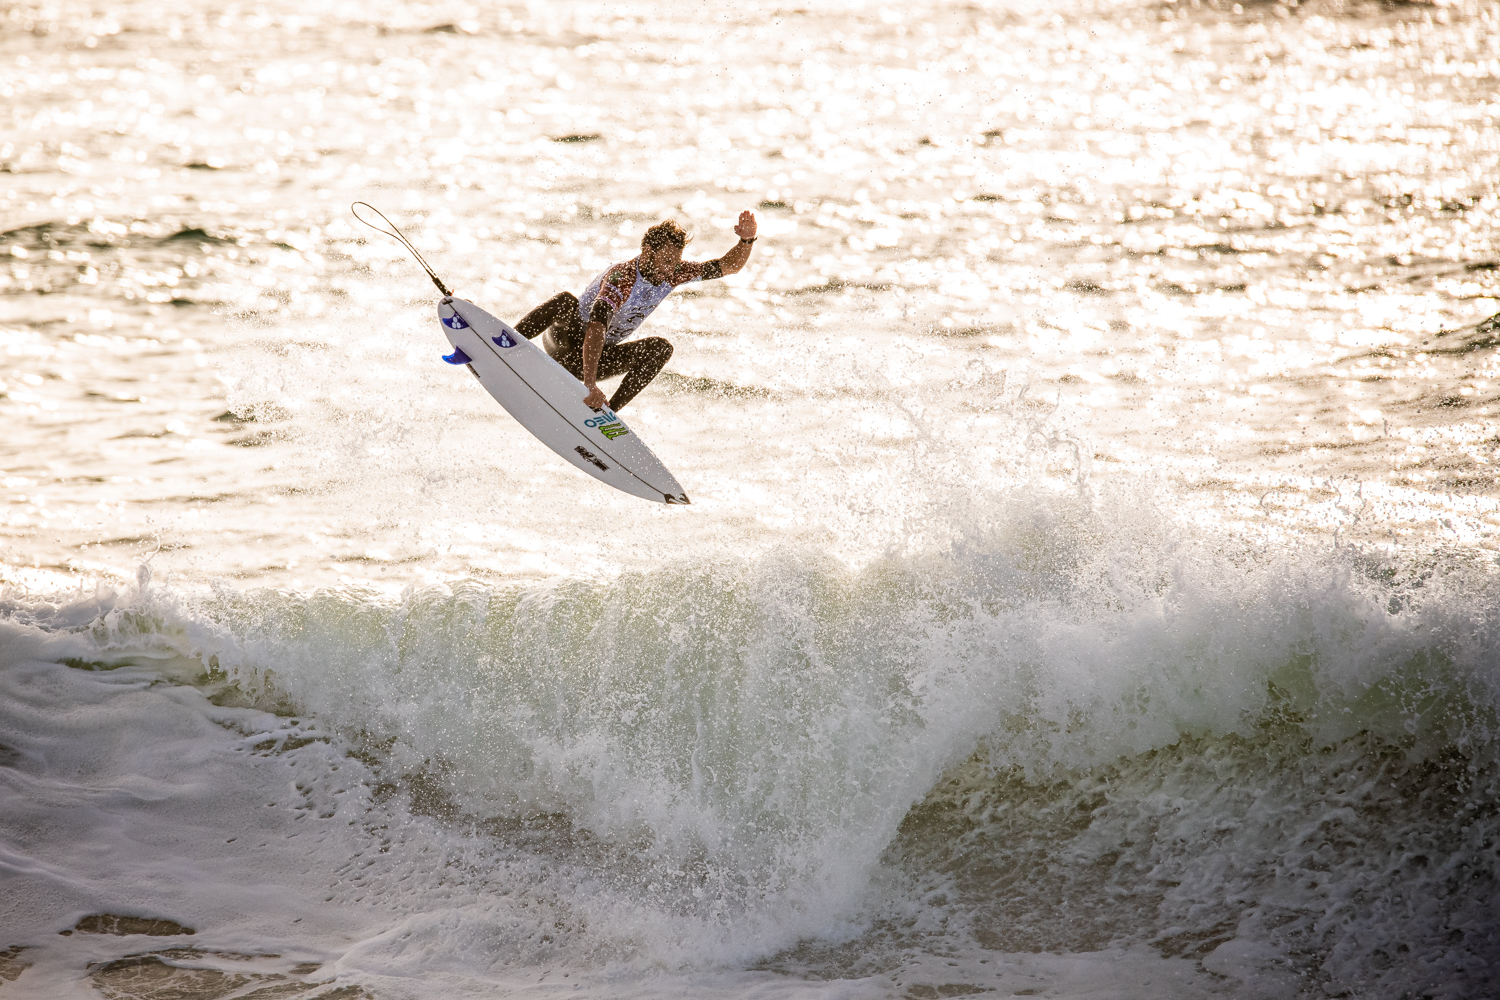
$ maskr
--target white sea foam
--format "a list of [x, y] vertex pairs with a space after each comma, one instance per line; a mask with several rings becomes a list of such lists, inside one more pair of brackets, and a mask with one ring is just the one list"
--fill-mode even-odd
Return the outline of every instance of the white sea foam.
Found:
[[[1203, 969], [1248, 976], [1367, 975], [1372, 940], [1402, 940], [1452, 976], [1461, 974], [1435, 934], [1439, 924], [1484, 935], [1478, 888], [1460, 890], [1438, 909], [1324, 933], [1332, 956], [1313, 969], [1271, 925], [1222, 926], [1223, 892], [1257, 893], [1252, 864], [1288, 867], [1277, 882], [1322, 881], [1322, 892], [1300, 892], [1294, 908], [1324, 921], [1372, 887], [1346, 857], [1389, 852], [1396, 866], [1422, 842], [1436, 877], [1462, 863], [1485, 885], [1494, 875], [1493, 814], [1459, 826], [1419, 804], [1441, 795], [1473, 811], [1496, 776], [1493, 584], [1460, 568], [1402, 580], [1408, 569], [1355, 552], [1226, 551], [1120, 496], [1108, 505], [1012, 498], [939, 550], [886, 557], [854, 570], [814, 551], [787, 549], [749, 560], [727, 553], [598, 582], [412, 588], [395, 601], [371, 592], [179, 591], [145, 583], [102, 616], [16, 658], [133, 665], [99, 675], [46, 667], [68, 683], [108, 687], [208, 673], [180, 691], [187, 719], [233, 715], [246, 747], [279, 729], [317, 740], [283, 756], [298, 769], [295, 794], [330, 832], [312, 865], [338, 902], [365, 906], [364, 921], [395, 920], [339, 960], [347, 973], [423, 974], [437, 967], [460, 979], [561, 963], [580, 975], [745, 967], [838, 968], [838, 960], [785, 949], [877, 934], [858, 966], [867, 974], [911, 960], [920, 931], [878, 932], [924, 895], [961, 940], [997, 945], [1004, 892], [961, 902], [987, 864], [998, 863], [983, 816], [1016, 792], [1037, 801], [1023, 836], [1063, 836], [1050, 879], [1069, 895], [1071, 856], [1147, 853], [1182, 874], [1150, 924], [1132, 927], [1104, 912], [1081, 942], [1068, 920], [1030, 932], [1047, 950], [1207, 940]], [[1361, 760], [1421, 793], [1412, 805], [1345, 781]], [[211, 708], [199, 692], [224, 686], [283, 715]], [[145, 739], [150, 713], [120, 721], [112, 740]], [[1048, 797], [1075, 803], [1084, 827], [1049, 817]], [[1337, 766], [1314, 782], [1294, 762], [1305, 753]], [[1372, 808], [1411, 841], [1391, 844], [1376, 833]], [[941, 829], [967, 823], [972, 854], [947, 842]], [[1370, 982], [1422, 984], [1432, 976], [1400, 973]], [[1327, 840], [1328, 824], [1369, 837]], [[1257, 776], [1254, 758], [1278, 768]]]

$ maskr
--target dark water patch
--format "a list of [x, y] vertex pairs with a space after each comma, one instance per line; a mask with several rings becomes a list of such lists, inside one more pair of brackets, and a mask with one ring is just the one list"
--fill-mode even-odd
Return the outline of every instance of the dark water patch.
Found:
[[[172, 949], [128, 956], [112, 961], [90, 966], [89, 978], [100, 993], [110, 1000], [219, 1000], [233, 995], [243, 1000], [278, 1000], [295, 997], [349, 1000], [368, 996], [361, 987], [332, 988], [332, 981], [312, 982], [287, 978], [297, 973], [262, 972], [234, 969], [230, 963], [275, 960], [277, 955], [250, 955], [194, 949]], [[215, 968], [227, 964], [231, 968]]]
[[274, 953], [260, 953], [256, 954], [215, 950], [213, 951], [192, 947], [180, 947], [156, 950], [152, 953], [173, 960], [199, 960], [209, 958], [238, 962], [248, 962], [260, 959], [279, 959], [281, 955]]
[[1460, 475], [1445, 477], [1442, 481], [1442, 485], [1446, 488], [1453, 491], [1482, 490], [1487, 491], [1500, 486], [1500, 475], [1491, 475], [1487, 476], [1470, 474], [1466, 475]]
[[60, 661], [69, 668], [93, 672], [110, 671], [134, 665], [131, 661], [115, 662], [88, 660], [77, 658], [66, 658]]
[[1235, 255], [1254, 252], [1246, 248], [1237, 247], [1228, 243], [1212, 243], [1214, 244], [1176, 245], [1166, 245], [1144, 256], [1170, 256], [1177, 253], [1192, 252], [1200, 256], [1208, 254], [1227, 255]]
[[195, 161], [184, 165], [185, 169], [217, 171], [225, 168], [227, 164], [220, 162]]
[[280, 438], [274, 431], [262, 430], [245, 436], [232, 439], [226, 442], [229, 446], [244, 448], [264, 447], [272, 444]]
[[1237, 24], [1253, 24], [1293, 17], [1310, 17], [1337, 18], [1354, 21], [1399, 12], [1414, 10], [1429, 10], [1436, 5], [1430, 0], [1239, 0], [1204, 0], [1190, 8], [1183, 4], [1173, 4], [1173, 0], [1168, 0], [1159, 8], [1164, 19], [1197, 17], [1204, 20], [1225, 21]]
[[1349, 439], [1347, 440], [1325, 441], [1312, 442], [1305, 447], [1304, 453], [1310, 457], [1314, 456], [1318, 453], [1362, 448], [1367, 447], [1370, 442]]
[[1436, 208], [1440, 212], [1454, 214], [1461, 214], [1475, 208], [1482, 200], [1477, 196], [1471, 196], [1466, 198], [1452, 199], [1443, 199]]
[[[1324, 747], [1301, 734], [1289, 709], [1256, 737], [1191, 741], [1070, 780], [1037, 784], [1013, 772], [949, 776], [904, 822], [895, 850], [904, 865], [945, 884], [960, 909], [973, 909], [980, 943], [1005, 951], [1086, 951], [1145, 940], [1167, 956], [1203, 958], [1229, 939], [1246, 938], [1271, 946], [1312, 982], [1343, 990], [1378, 987], [1376, 951], [1403, 943], [1449, 975], [1464, 976], [1462, 955], [1469, 954], [1471, 979], [1500, 936], [1481, 916], [1497, 887], [1493, 861], [1468, 854], [1496, 832], [1495, 765], [1448, 748], [1412, 761], [1413, 748], [1362, 736]], [[1354, 928], [1332, 918], [1357, 899], [1362, 911], [1403, 912], [1402, 900], [1422, 891], [1432, 895], [1422, 914]], [[1433, 860], [1430, 884], [1413, 884], [1401, 861], [1418, 852]], [[1176, 804], [1165, 812], [1148, 804], [1164, 795]], [[1328, 960], [1337, 953], [1343, 959], [1332, 971]]]
[[[88, 223], [73, 223], [47, 222], [0, 232], [0, 244], [19, 245], [31, 250], [48, 251], [56, 250], [61, 251], [83, 247], [93, 250], [112, 250], [130, 246], [132, 236], [139, 236], [147, 225], [143, 220], [115, 223], [104, 219]], [[73, 267], [75, 261], [59, 262], [50, 263]]]
[[0, 951], [0, 981], [15, 981], [32, 963], [21, 957], [28, 948], [21, 946], [10, 946]]
[[1443, 331], [1435, 335], [1439, 338], [1452, 337], [1456, 339], [1436, 347], [1423, 347], [1423, 351], [1430, 355], [1460, 355], [1500, 347], [1500, 312], [1470, 327], [1454, 331]]
[[763, 200], [757, 204], [759, 209], [769, 211], [773, 210], [782, 211], [790, 210], [791, 206], [784, 201], [776, 200]]
[[[220, 669], [216, 658], [210, 657], [203, 670], [190, 682], [213, 704], [222, 708], [253, 708], [287, 720], [292, 726], [300, 723], [301, 710], [268, 682], [242, 685], [239, 681], [227, 677]], [[247, 734], [230, 723], [227, 727], [248, 736], [262, 736], [262, 729]], [[273, 746], [280, 746], [281, 736], [273, 740]]]
[[419, 563], [424, 558], [420, 555], [411, 555], [399, 558], [385, 558], [362, 553], [358, 554], [337, 555], [330, 557], [330, 562], [342, 564], [357, 564], [365, 566], [398, 566]]
[[159, 439], [173, 435], [172, 431], [163, 429], [159, 431], [135, 430], [114, 436], [109, 440], [148, 439]]
[[[1148, 944], [1165, 957], [1204, 961], [1229, 942], [1276, 955], [1278, 965], [1306, 983], [1309, 995], [1418, 996], [1444, 985], [1448, 994], [1482, 996], [1500, 941], [1491, 906], [1500, 887], [1500, 768], [1488, 746], [1467, 750], [1420, 735], [1390, 741], [1366, 732], [1328, 743], [1311, 735], [1316, 713], [1302, 696], [1287, 693], [1305, 684], [1312, 660], [1287, 664], [1287, 689], [1273, 686], [1259, 725], [1243, 735], [1192, 738], [1106, 766], [1045, 779], [988, 764], [985, 750], [948, 772], [905, 818], [883, 860], [903, 883], [898, 902], [857, 939], [837, 943], [806, 940], [758, 967], [827, 978], [882, 974], [877, 955], [893, 964], [963, 934], [983, 948], [1009, 953], [1077, 953]], [[1418, 655], [1411, 683], [1378, 685], [1353, 709], [1369, 719], [1405, 703], [1432, 703], [1441, 662]], [[1490, 722], [1473, 717], [1468, 729], [1489, 731]]]
[[669, 394], [714, 395], [730, 398], [766, 398], [772, 395], [771, 389], [759, 386], [745, 386], [726, 381], [704, 376], [686, 376], [671, 372], [663, 372], [658, 378], [658, 382]]
[[170, 936], [195, 935], [195, 930], [170, 919], [162, 918], [146, 918], [134, 916], [110, 914], [95, 914], [80, 919], [71, 930], [81, 933], [125, 936], [130, 935]]
[[[186, 657], [149, 655], [145, 653], [120, 653], [113, 656], [102, 655], [92, 658], [76, 657], [59, 659], [60, 663], [70, 668], [92, 672], [105, 672], [128, 668], [143, 668], [162, 678], [172, 678], [184, 683], [203, 676], [204, 668], [200, 660]], [[131, 616], [122, 614], [119, 620], [121, 626], [128, 629], [141, 629], [143, 624], [139, 618], [132, 620]], [[150, 630], [153, 626], [147, 624], [144, 629]], [[95, 626], [103, 628], [96, 620]]]
[[[19, 245], [28, 249], [56, 249], [68, 242], [66, 237], [69, 232], [80, 227], [67, 227], [52, 223], [41, 223], [34, 225], [0, 232], [0, 241], [6, 244]], [[59, 239], [61, 233], [65, 238]]]
[[[292, 415], [291, 411], [272, 400], [243, 404], [223, 413], [214, 419], [224, 422], [237, 421], [243, 423], [270, 422], [288, 420]], [[274, 345], [266, 349], [275, 350]]]
[[902, 920], [876, 919], [866, 932], [854, 940], [837, 944], [810, 939], [749, 967], [751, 971], [765, 971], [816, 979], [865, 979], [895, 973], [903, 964], [902, 951], [912, 948], [914, 920], [907, 918]]
[[315, 743], [330, 743], [329, 738], [322, 736], [297, 735], [297, 731], [288, 731], [279, 735], [262, 740], [251, 747], [252, 751], [258, 755], [268, 756], [288, 753]]
[[181, 242], [192, 242], [205, 245], [220, 246], [239, 246], [238, 240], [213, 235], [201, 228], [193, 227], [179, 230], [168, 236], [162, 238], [159, 242], [164, 245]]
[[[1402, 254], [1398, 255], [1388, 255], [1379, 262], [1387, 267], [1406, 269], [1415, 268], [1449, 267], [1454, 262], [1443, 258], [1431, 257], [1412, 254]], [[1407, 275], [1404, 280], [1409, 281], [1421, 280], [1431, 276], [1430, 273], [1424, 272], [1416, 275]]]
[[[257, 699], [243, 690], [239, 685], [226, 679], [209, 676], [205, 681], [197, 686], [211, 704], [221, 708], [256, 708], [261, 707]], [[276, 713], [286, 715], [291, 713]]]
[[796, 296], [824, 294], [844, 290], [852, 284], [836, 277], [832, 277], [822, 283], [797, 286], [787, 290], [786, 294]]
[[1084, 295], [1094, 295], [1099, 296], [1111, 294], [1111, 290], [1086, 279], [1068, 281], [1064, 286], [1065, 290]]
[[373, 793], [377, 800], [389, 798], [399, 793], [403, 796], [409, 810], [414, 814], [428, 816], [447, 821], [453, 821], [465, 815], [465, 809], [450, 787], [449, 769], [439, 763], [429, 762], [428, 770], [409, 772], [393, 782], [383, 782], [375, 787]]
[[1015, 334], [1019, 329], [1015, 323], [1004, 322], [991, 325], [943, 327], [935, 326], [929, 330], [931, 335], [949, 339], [969, 339], [982, 336], [1003, 335]]
[[852, 282], [836, 277], [831, 277], [822, 283], [797, 286], [784, 290], [783, 295], [798, 296], [823, 294], [847, 290], [864, 290], [876, 292], [889, 292], [894, 286], [890, 282]]
[[596, 141], [603, 138], [601, 134], [597, 133], [580, 133], [554, 137], [553, 136], [552, 141], [562, 143], [582, 143]]
[[1233, 939], [1236, 935], [1237, 922], [1227, 920], [1207, 928], [1182, 931], [1170, 931], [1153, 938], [1149, 943], [1166, 957], [1201, 959], [1221, 945]]
[[903, 996], [912, 1000], [935, 1000], [939, 998], [967, 996], [995, 992], [995, 988], [959, 983], [945, 983], [943, 984], [916, 984], [909, 987]]

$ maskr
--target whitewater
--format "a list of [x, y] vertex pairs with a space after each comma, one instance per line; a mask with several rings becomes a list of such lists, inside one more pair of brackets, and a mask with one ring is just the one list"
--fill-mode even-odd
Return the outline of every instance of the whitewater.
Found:
[[[20, 1], [0, 13], [0, 996], [236, 998], [634, 997], [1486, 998], [1500, 989], [1500, 210], [1500, 8], [1493, 4], [739, 4], [200, 4], [131, 0], [106, 7]], [[690, 260], [723, 254], [739, 210], [756, 211], [762, 236], [742, 274], [678, 291], [648, 323], [677, 350], [626, 416], [694, 497], [690, 508], [641, 503], [577, 473], [513, 423], [446, 353], [429, 281], [393, 241], [358, 230], [354, 199], [391, 214], [451, 288], [508, 321], [631, 254], [644, 228], [669, 216], [691, 229]]]

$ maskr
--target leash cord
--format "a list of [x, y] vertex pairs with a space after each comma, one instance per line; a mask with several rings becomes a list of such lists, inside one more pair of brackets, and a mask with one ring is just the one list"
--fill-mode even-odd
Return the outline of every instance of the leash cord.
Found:
[[[356, 201], [351, 204], [351, 212], [357, 220], [377, 231], [395, 238], [404, 245], [424, 269], [441, 293], [446, 297], [451, 297], [452, 293], [437, 276], [416, 248], [386, 216], [373, 206], [363, 201]], [[360, 205], [375, 213], [390, 228], [386, 229], [361, 217], [358, 211]]]

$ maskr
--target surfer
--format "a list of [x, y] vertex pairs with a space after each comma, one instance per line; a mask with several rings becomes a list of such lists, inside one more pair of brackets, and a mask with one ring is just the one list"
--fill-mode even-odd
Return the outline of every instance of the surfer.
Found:
[[653, 380], [673, 353], [672, 345], [662, 337], [648, 337], [626, 343], [647, 317], [676, 288], [689, 282], [719, 278], [739, 272], [749, 259], [758, 224], [752, 212], [743, 210], [734, 229], [740, 241], [720, 258], [700, 263], [681, 260], [689, 235], [674, 221], [666, 220], [650, 227], [642, 237], [640, 254], [631, 260], [611, 265], [588, 285], [580, 297], [563, 291], [536, 308], [515, 324], [516, 331], [531, 340], [542, 333], [545, 351], [582, 382], [589, 391], [584, 403], [596, 410], [606, 405], [606, 397], [595, 382], [621, 374], [625, 376], [608, 403], [609, 410], [619, 411]]

